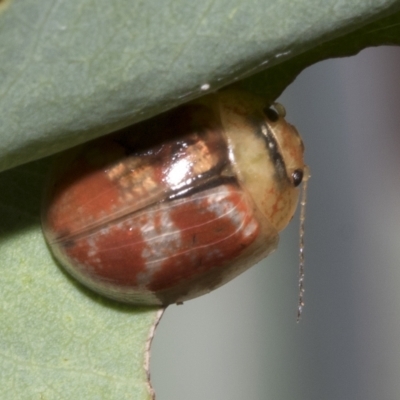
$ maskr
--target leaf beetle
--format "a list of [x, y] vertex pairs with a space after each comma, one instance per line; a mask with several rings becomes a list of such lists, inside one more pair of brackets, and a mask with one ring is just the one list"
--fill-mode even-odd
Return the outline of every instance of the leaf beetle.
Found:
[[172, 303], [180, 303], [209, 292], [227, 282], [265, 257], [277, 247], [279, 233], [292, 218], [298, 202], [299, 190], [306, 168], [303, 159], [304, 145], [296, 129], [286, 121], [283, 107], [279, 103], [270, 108], [263, 99], [246, 92], [225, 90], [212, 94], [67, 152], [53, 172], [46, 191], [42, 214], [42, 225], [47, 242], [55, 257], [70, 274], [87, 287], [111, 299], [138, 305], [165, 306]]

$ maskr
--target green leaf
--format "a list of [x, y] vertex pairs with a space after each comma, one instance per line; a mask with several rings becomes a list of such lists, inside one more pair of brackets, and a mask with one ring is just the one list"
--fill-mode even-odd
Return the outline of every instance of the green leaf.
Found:
[[300, 72], [310, 65], [329, 58], [351, 56], [356, 54], [367, 47], [383, 45], [400, 45], [400, 12], [397, 12], [373, 22], [369, 23], [353, 32], [337, 38], [327, 41], [312, 48], [307, 51], [296, 56], [284, 63], [265, 70], [242, 81], [237, 84], [240, 88], [254, 92], [273, 100], [280, 96], [283, 91], [296, 77]]
[[147, 379], [148, 351], [154, 328], [161, 315], [160, 311], [152, 309], [138, 309], [114, 303], [89, 292], [73, 281], [56, 266], [47, 248], [40, 228], [39, 213], [44, 172], [48, 168], [49, 158], [0, 173], [0, 221], [1, 288], [0, 317], [0, 399], [151, 399], [152, 395]]
[[227, 0], [192, 2], [177, 0], [168, 2], [156, 0], [141, 2], [128, 0], [102, 1], [2, 0], [4, 5], [0, 10], [0, 108], [3, 112], [1, 125], [0, 170], [49, 155], [152, 115], [201, 95], [205, 84], [215, 90], [240, 78], [288, 60], [331, 39], [357, 29], [373, 20], [377, 20], [399, 9], [400, 0], [358, 0], [354, 1], [322, 0], [293, 1]]
[[[104, 1], [0, 0], [0, 105], [2, 112], [0, 156], [1, 171], [57, 152], [150, 116], [205, 93], [205, 83], [214, 90], [257, 72], [240, 84], [273, 99], [308, 65], [326, 58], [350, 55], [370, 45], [398, 44], [400, 37], [400, 1], [378, 0], [339, 1], [335, 0], [230, 1], [222, 0], [201, 2], [149, 0], [145, 2], [122, 0], [116, 2]], [[0, 173], [0, 289], [2, 296], [0, 307], [0, 397], [24, 399], [40, 398], [81, 399], [145, 399], [151, 397], [145, 367], [149, 339], [160, 316], [158, 310], [142, 310], [115, 304], [88, 292], [62, 272], [51, 257], [41, 233], [39, 214], [42, 188], [51, 159], [43, 159]]]

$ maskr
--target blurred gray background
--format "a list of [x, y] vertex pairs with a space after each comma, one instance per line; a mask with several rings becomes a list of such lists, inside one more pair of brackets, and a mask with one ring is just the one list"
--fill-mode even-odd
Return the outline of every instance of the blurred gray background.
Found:
[[306, 162], [310, 165], [312, 176], [309, 186], [306, 227], [306, 305], [301, 323], [296, 325], [298, 251], [298, 218], [282, 233], [279, 249], [267, 259], [227, 285], [208, 295], [185, 304], [168, 308], [158, 328], [153, 344], [151, 363], [152, 382], [159, 400], [377, 400], [400, 400], [400, 48], [383, 47], [366, 50], [352, 58], [329, 60], [310, 67], [301, 74], [280, 99], [287, 109], [288, 120], [297, 126], [306, 144]]

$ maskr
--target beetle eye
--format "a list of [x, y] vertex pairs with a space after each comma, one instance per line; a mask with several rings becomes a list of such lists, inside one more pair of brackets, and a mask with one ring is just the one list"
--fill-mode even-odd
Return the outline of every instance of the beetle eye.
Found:
[[272, 122], [276, 122], [279, 118], [279, 114], [273, 109], [269, 107], [268, 108], [264, 108], [263, 111], [265, 115], [268, 119], [268, 120]]
[[300, 185], [303, 179], [303, 170], [299, 169], [296, 169], [292, 174], [292, 178], [294, 186], [296, 187]]

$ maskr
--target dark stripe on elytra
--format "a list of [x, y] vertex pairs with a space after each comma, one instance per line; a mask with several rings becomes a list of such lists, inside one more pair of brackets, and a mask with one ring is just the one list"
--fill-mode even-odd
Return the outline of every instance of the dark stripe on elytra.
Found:
[[189, 197], [194, 194], [207, 190], [211, 189], [215, 187], [228, 184], [233, 185], [239, 187], [238, 179], [234, 176], [215, 175], [206, 180], [202, 180], [199, 184], [182, 188], [170, 194], [167, 200], [171, 201], [182, 198]]
[[94, 225], [73, 234], [68, 231], [64, 231], [53, 240], [52, 243], [60, 243], [61, 246], [67, 248], [75, 246], [77, 240], [81, 239], [109, 226], [120, 222], [127, 218], [139, 213], [148, 208], [153, 207], [158, 204], [188, 197], [196, 193], [216, 187], [221, 185], [228, 184], [239, 186], [236, 176], [228, 175], [224, 175], [225, 170], [220, 166], [217, 168], [211, 169], [202, 175], [202, 179], [196, 180], [191, 184], [181, 188], [167, 192], [162, 200], [131, 212], [125, 214], [108, 221], [103, 221], [101, 225]]

